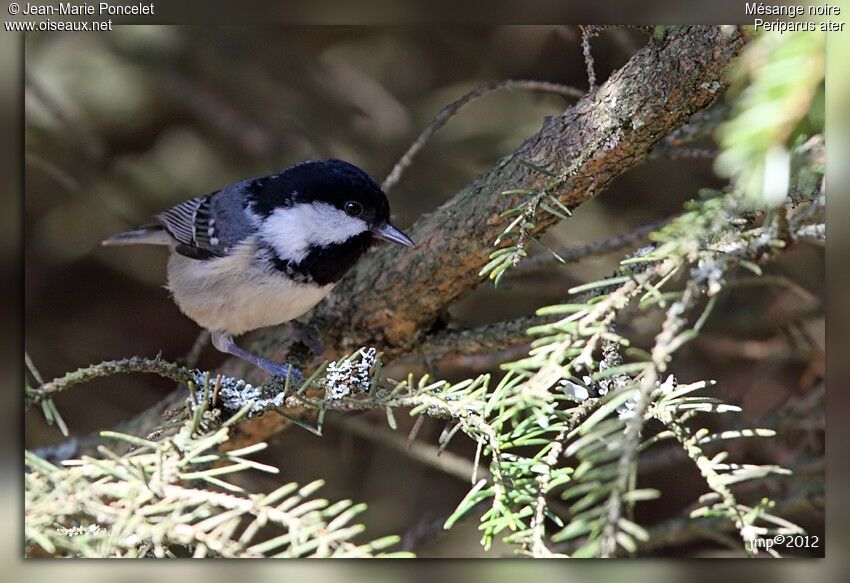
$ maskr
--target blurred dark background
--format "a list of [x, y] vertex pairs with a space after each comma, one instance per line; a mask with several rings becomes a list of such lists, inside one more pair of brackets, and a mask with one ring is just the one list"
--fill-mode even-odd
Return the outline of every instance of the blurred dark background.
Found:
[[[381, 180], [438, 109], [484, 82], [510, 78], [556, 81], [585, 89], [587, 82], [578, 26], [437, 27], [176, 27], [120, 26], [111, 34], [29, 34], [26, 41], [25, 340], [27, 351], [45, 379], [102, 360], [161, 352], [168, 360], [186, 355], [198, 333], [197, 325], [181, 315], [164, 290], [165, 252], [154, 248], [101, 249], [102, 238], [141, 223], [168, 206], [242, 178], [267, 174], [304, 159], [338, 157], [353, 161]], [[780, 431], [776, 439], [732, 446], [733, 453], [754, 463], [774, 462], [801, 469], [795, 478], [775, 483], [771, 495], [783, 498], [823, 488], [823, 249], [802, 243], [767, 269], [773, 285], [739, 286], [721, 300], [703, 337], [683, 350], [673, 369], [683, 380], [716, 379], [721, 396], [743, 407], [741, 425], [760, 424]], [[397, 533], [421, 556], [474, 556], [482, 553], [473, 519], [444, 534], [438, 528], [469, 488], [468, 482], [419, 462], [389, 445], [383, 413], [358, 416], [359, 428], [374, 422], [375, 432], [367, 437], [339, 418], [327, 423], [322, 439], [296, 427], [276, 437], [262, 458], [282, 469], [279, 476], [252, 476], [248, 488], [266, 491], [285, 481], [328, 480], [324, 496], [368, 502], [364, 519], [372, 535]], [[472, 102], [435, 135], [390, 194], [395, 224], [406, 228], [540, 128], [544, 116], [561, 113], [572, 101], [556, 95], [500, 90]], [[591, 243], [673, 214], [702, 187], [721, 187], [710, 159], [657, 157], [631, 172], [547, 235], [547, 244], [560, 248]], [[616, 254], [542, 272], [520, 272], [495, 290], [488, 282], [450, 308], [456, 326], [472, 325], [530, 314], [535, 308], [564, 300], [568, 287], [610, 274], [620, 257]], [[134, 375], [78, 386], [56, 401], [74, 436], [107, 428], [157, 402], [174, 388], [157, 377]], [[663, 491], [661, 502], [646, 504], [637, 518], [651, 524], [681, 513], [703, 490], [697, 471], [672, 450], [660, 450], [643, 480]], [[597, 78], [602, 82], [648, 39], [630, 29], [611, 29], [591, 42]], [[452, 380], [497, 367], [499, 359], [475, 357], [428, 365]], [[62, 436], [35, 411], [26, 418], [26, 446], [33, 448], [59, 442]], [[792, 517], [815, 534], [822, 534], [822, 513]], [[428, 421], [418, 435], [422, 443], [435, 444], [442, 426]], [[677, 549], [677, 553], [714, 553], [723, 546], [708, 543]], [[389, 376], [424, 367], [413, 358], [388, 369]], [[448, 453], [471, 457], [475, 449], [458, 437]], [[632, 321], [634, 338], [648, 342], [651, 325]], [[213, 368], [223, 357], [208, 347], [199, 364]], [[404, 439], [412, 423], [398, 414], [399, 436]]]

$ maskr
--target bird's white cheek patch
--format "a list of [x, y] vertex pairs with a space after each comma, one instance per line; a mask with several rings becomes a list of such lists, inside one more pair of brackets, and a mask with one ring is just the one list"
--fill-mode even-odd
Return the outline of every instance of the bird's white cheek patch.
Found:
[[282, 259], [298, 262], [305, 258], [311, 246], [326, 246], [331, 244], [344, 242], [368, 229], [367, 224], [362, 219], [351, 217], [340, 210], [326, 203], [312, 203], [308, 204], [300, 204], [287, 208], [277, 208], [264, 222], [260, 230], [260, 237], [274, 248], [278, 256]]

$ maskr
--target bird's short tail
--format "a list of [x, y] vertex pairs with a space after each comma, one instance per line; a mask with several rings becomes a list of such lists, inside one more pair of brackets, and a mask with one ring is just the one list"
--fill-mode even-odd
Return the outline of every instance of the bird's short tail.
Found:
[[151, 226], [149, 227], [144, 227], [114, 235], [102, 241], [102, 246], [149, 245], [172, 245], [174, 242], [161, 226]]

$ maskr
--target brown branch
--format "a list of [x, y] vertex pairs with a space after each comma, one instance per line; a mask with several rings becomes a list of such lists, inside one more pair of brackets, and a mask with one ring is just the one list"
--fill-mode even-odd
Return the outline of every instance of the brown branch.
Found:
[[406, 435], [390, 429], [381, 424], [371, 423], [360, 417], [347, 417], [329, 421], [334, 425], [356, 436], [407, 456], [412, 460], [456, 478], [466, 483], [470, 483], [471, 477], [476, 474], [478, 478], [488, 478], [490, 473], [486, 465], [482, 465], [476, 469], [473, 461], [452, 452], [442, 450], [439, 446], [419, 441], [409, 441]]
[[591, 50], [590, 41], [592, 37], [598, 35], [602, 27], [593, 25], [581, 26], [581, 44], [587, 72], [589, 92], [595, 91], [596, 87], [596, 77], [594, 63], [594, 59]]
[[416, 352], [437, 360], [463, 355], [476, 354], [484, 354], [504, 350], [511, 347], [529, 343], [530, 339], [527, 334], [527, 330], [533, 326], [545, 323], [547, 319], [532, 316], [465, 329], [451, 329], [427, 336], [416, 348]]
[[[576, 165], [556, 195], [563, 205], [576, 209], [616, 178], [645, 159], [659, 140], [688, 121], [693, 113], [711, 104], [724, 91], [724, 73], [747, 41], [742, 29], [735, 27], [694, 26], [685, 28], [645, 47], [603, 84], [561, 115], [547, 118], [540, 131], [432, 213], [419, 219], [410, 232], [418, 247], [406, 251], [387, 246], [376, 251], [338, 285], [332, 295], [314, 310], [310, 323], [325, 334], [324, 342], [332, 356], [369, 345], [381, 349], [387, 360], [412, 351], [443, 313], [447, 305], [483, 281], [478, 272], [489, 259], [493, 241], [502, 233], [508, 221], [500, 213], [521, 204], [527, 194], [502, 195], [505, 190], [539, 190], [551, 179], [522, 162], [530, 162], [557, 175]], [[247, 434], [233, 438], [234, 444], [252, 443], [266, 438], [286, 425], [282, 419], [267, 416], [240, 426]], [[290, 356], [273, 350], [283, 339], [275, 328], [257, 333], [255, 346], [277, 360], [290, 360]], [[555, 215], [541, 214], [531, 235], [539, 235], [558, 221]], [[300, 363], [309, 370], [316, 364], [315, 359]]]
[[239, 148], [254, 156], [268, 156], [273, 148], [282, 146], [281, 140], [265, 125], [253, 119], [202, 84], [194, 81], [177, 72], [158, 70], [156, 78], [168, 94], [183, 105], [186, 111], [196, 119], [208, 125], [228, 138], [238, 144]]
[[507, 80], [485, 83], [445, 106], [436, 114], [398, 161], [382, 184], [383, 191], [388, 191], [398, 183], [404, 170], [412, 163], [413, 159], [437, 130], [444, 126], [451, 117], [472, 100], [498, 89], [518, 89], [553, 93], [572, 98], [580, 98], [585, 94], [582, 90], [556, 83], [533, 80]]
[[693, 147], [677, 146], [666, 150], [665, 155], [672, 160], [681, 160], [685, 159], [698, 160], [711, 160], [718, 156], [718, 151], [710, 148], [701, 148]]
[[202, 330], [198, 335], [192, 346], [185, 356], [179, 360], [188, 368], [192, 368], [196, 367], [203, 351], [210, 342], [211, 334], [208, 330]]
[[25, 74], [25, 91], [34, 98], [53, 116], [68, 129], [68, 134], [74, 136], [78, 148], [88, 160], [102, 163], [106, 149], [105, 145], [79, 110], [66, 104], [55, 98], [52, 92], [48, 90], [42, 82], [31, 74]]
[[[594, 93], [579, 102], [562, 115], [547, 118], [541, 131], [526, 140], [518, 149], [435, 211], [419, 220], [410, 232], [419, 245], [410, 251], [384, 247], [362, 262], [361, 267], [339, 284], [334, 292], [315, 312], [313, 322], [344, 322], [343, 330], [325, 327], [340, 348], [374, 343], [392, 355], [411, 349], [448, 304], [481, 282], [479, 271], [488, 260], [494, 242], [509, 221], [499, 214], [520, 204], [527, 194], [502, 195], [506, 189], [536, 190], [546, 185], [548, 178], [520, 162], [529, 161], [559, 175], [594, 143], [604, 142], [566, 181], [557, 198], [566, 206], [574, 209], [588, 200], [591, 184], [597, 194], [617, 176], [638, 164], [664, 135], [687, 121], [691, 113], [710, 104], [721, 93], [723, 72], [745, 42], [739, 30], [702, 26], [689, 28], [666, 39], [662, 45], [652, 44], [641, 51]], [[531, 235], [541, 234], [558, 220], [554, 215], [541, 214]], [[262, 339], [277, 341], [274, 330], [262, 332]]]
[[108, 361], [82, 368], [64, 375], [49, 382], [40, 384], [37, 388], [31, 390], [29, 396], [29, 404], [37, 404], [44, 400], [77, 384], [86, 383], [97, 378], [112, 376], [117, 374], [138, 373], [152, 373], [179, 382], [183, 383], [193, 380], [191, 372], [186, 368], [159, 358], [130, 357], [125, 359]]
[[[508, 220], [499, 214], [522, 203], [526, 196], [517, 190], [540, 190], [550, 179], [524, 162], [530, 162], [558, 176], [571, 169], [555, 196], [572, 210], [603, 190], [610, 182], [644, 160], [661, 138], [688, 122], [692, 114], [711, 104], [724, 91], [724, 74], [747, 41], [741, 27], [687, 26], [643, 48], [591, 95], [587, 95], [561, 115], [546, 118], [541, 130], [431, 214], [422, 217], [409, 232], [419, 245], [411, 250], [385, 246], [368, 256], [313, 313], [309, 323], [324, 333], [325, 359], [365, 346], [375, 346], [384, 353], [386, 361], [413, 351], [451, 303], [483, 281], [478, 271], [488, 262], [494, 240], [503, 232]], [[281, 350], [285, 328], [271, 328], [255, 334], [252, 348], [261, 350], [268, 357], [299, 364], [308, 371], [315, 367], [319, 359]], [[235, 447], [264, 440], [291, 423], [278, 415], [268, 415], [240, 424], [231, 442]], [[135, 434], [146, 434], [161, 421], [162, 412], [181, 404], [183, 396], [178, 392], [131, 422]], [[540, 214], [530, 235], [539, 235], [558, 221], [554, 215]], [[244, 367], [230, 360], [224, 368]], [[305, 415], [304, 410], [295, 410], [291, 415]], [[501, 194], [508, 189], [516, 192], [510, 195]]]
[[64, 188], [68, 192], [76, 193], [80, 192], [81, 188], [79, 182], [67, 172], [54, 163], [32, 152], [27, 151], [25, 155], [25, 163], [34, 169], [42, 172], [48, 177]]
[[726, 102], [721, 102], [710, 108], [701, 110], [695, 114], [689, 122], [669, 134], [657, 144], [652, 153], [652, 157], [668, 155], [670, 151], [707, 138], [711, 138], [719, 123], [728, 117], [732, 105]]
[[556, 251], [562, 262], [550, 253], [542, 253], [528, 258], [521, 262], [509, 275], [510, 277], [523, 275], [531, 271], [550, 268], [554, 265], [561, 263], [565, 264], [578, 262], [588, 257], [604, 255], [631, 247], [645, 240], [649, 234], [663, 227], [680, 215], [674, 215], [654, 222], [642, 225], [628, 232], [619, 234], [607, 239], [593, 242], [589, 244]]

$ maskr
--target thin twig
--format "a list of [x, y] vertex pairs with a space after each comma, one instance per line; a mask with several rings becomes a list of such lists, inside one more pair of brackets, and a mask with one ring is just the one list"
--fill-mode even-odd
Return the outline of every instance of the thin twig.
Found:
[[35, 169], [40, 171], [70, 192], [79, 192], [81, 189], [79, 182], [68, 173], [57, 165], [29, 151], [25, 155], [25, 163]]
[[793, 294], [806, 305], [818, 305], [820, 301], [817, 296], [798, 283], [786, 276], [769, 274], [756, 277], [739, 277], [730, 279], [727, 285], [728, 288], [751, 287], [759, 287], [763, 286], [780, 288]]
[[[456, 478], [468, 484], [475, 470], [473, 462], [464, 457], [445, 450], [441, 451], [439, 447], [420, 441], [409, 441], [405, 434], [390, 430], [382, 425], [371, 423], [361, 417], [344, 417], [334, 416], [327, 419], [331, 424], [359, 437], [375, 443], [406, 456], [417, 462]], [[479, 468], [478, 472], [481, 477], [489, 479], [489, 471], [485, 468]]]
[[718, 151], [714, 149], [708, 148], [689, 147], [681, 146], [677, 146], [666, 149], [663, 153], [667, 157], [672, 160], [693, 159], [711, 160], [718, 156]]
[[417, 348], [417, 352], [438, 360], [457, 355], [480, 354], [503, 350], [510, 347], [528, 343], [531, 339], [527, 336], [527, 331], [530, 327], [547, 322], [544, 318], [529, 316], [506, 321], [483, 325], [476, 328], [447, 330], [428, 336]]
[[574, 263], [589, 257], [603, 255], [621, 250], [634, 245], [643, 240], [651, 233], [663, 227], [680, 215], [674, 215], [640, 226], [633, 230], [604, 240], [594, 242], [587, 245], [556, 250], [557, 258], [553, 254], [543, 253], [527, 258], [520, 263], [514, 273], [508, 272], [509, 277], [516, 275], [525, 275], [529, 271], [534, 271], [543, 268], [547, 268], [556, 263]]
[[579, 89], [561, 84], [543, 81], [529, 80], [514, 80], [510, 79], [485, 83], [445, 106], [436, 114], [398, 161], [384, 181], [382, 187], [385, 192], [389, 190], [398, 183], [404, 170], [411, 164], [413, 159], [436, 131], [446, 124], [449, 119], [467, 103], [492, 91], [499, 89], [518, 89], [553, 93], [572, 98], [581, 98], [585, 93]]
[[564, 450], [565, 439], [598, 405], [599, 399], [591, 398], [578, 405], [571, 413], [571, 417], [565, 428], [552, 440], [550, 449], [542, 461], [548, 468], [546, 472], [541, 472], [537, 480], [537, 492], [534, 511], [534, 518], [531, 524], [532, 536], [531, 550], [534, 557], [548, 556], [552, 554], [551, 550], [547, 547], [545, 537], [545, 514], [547, 507], [547, 496], [549, 492], [552, 478], [552, 470], [556, 468]]
[[186, 367], [191, 368], [196, 367], [204, 348], [208, 345], [211, 335], [209, 331], [204, 329], [200, 331], [192, 346], [185, 356], [179, 360], [183, 362]]
[[75, 385], [88, 382], [94, 379], [118, 374], [138, 372], [155, 374], [179, 382], [184, 383], [194, 379], [190, 370], [182, 366], [157, 357], [152, 359], [141, 357], [131, 357], [123, 359], [103, 362], [87, 367], [81, 368], [41, 385], [37, 388], [31, 390], [28, 404], [36, 404], [56, 393], [61, 392]]
[[51, 94], [40, 81], [28, 73], [25, 77], [25, 89], [33, 97], [39, 101], [45, 109], [67, 128], [71, 135], [75, 136], [76, 142], [83, 154], [91, 161], [102, 162], [105, 150], [104, 144], [92, 129], [88, 123], [78, 111], [71, 111]]
[[600, 27], [591, 25], [589, 26], [581, 26], [582, 38], [582, 50], [586, 66], [589, 89], [590, 94], [596, 90], [596, 76], [594, 66], [594, 60], [591, 52], [590, 41], [591, 37], [597, 34]]
[[658, 157], [667, 155], [670, 151], [703, 139], [710, 138], [713, 132], [719, 123], [728, 117], [731, 107], [730, 103], [722, 102], [707, 109], [697, 112], [688, 123], [675, 130], [669, 134], [655, 146], [650, 157]]
[[175, 71], [158, 71], [157, 77], [166, 92], [186, 107], [186, 111], [201, 121], [205, 122], [234, 142], [243, 150], [254, 156], [268, 156], [275, 147], [281, 148], [280, 140], [267, 126], [253, 119], [238, 108], [213, 92], [203, 85]]
[[651, 353], [652, 365], [645, 370], [639, 382], [635, 397], [634, 405], [626, 422], [623, 442], [617, 463], [617, 478], [605, 505], [605, 520], [601, 538], [600, 553], [602, 557], [610, 557], [615, 555], [618, 545], [617, 534], [622, 516], [623, 498], [628, 491], [633, 466], [638, 455], [638, 448], [645, 421], [645, 415], [650, 403], [650, 395], [655, 388], [670, 356], [675, 349], [674, 339], [687, 321], [681, 316], [692, 304], [696, 294], [695, 285], [688, 285], [681, 299], [668, 309], [662, 328], [657, 336]]

